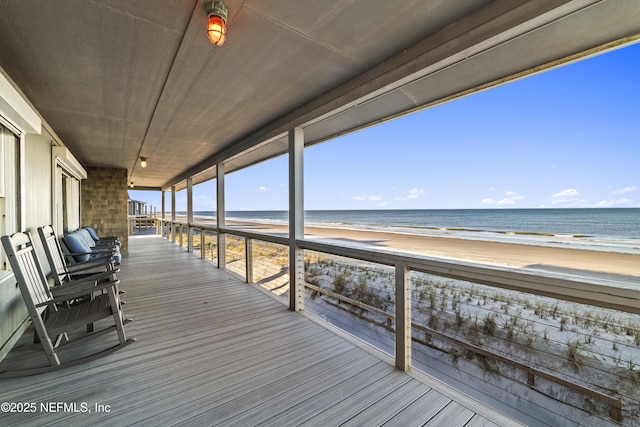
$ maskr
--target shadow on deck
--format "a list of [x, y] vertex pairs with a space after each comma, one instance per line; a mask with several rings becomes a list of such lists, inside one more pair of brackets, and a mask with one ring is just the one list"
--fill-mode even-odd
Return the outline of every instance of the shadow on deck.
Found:
[[[86, 365], [29, 377], [0, 380], [3, 402], [35, 403], [33, 413], [0, 413], [0, 425], [40, 425], [55, 423], [67, 426], [96, 424], [117, 426], [138, 424], [151, 425], [312, 425], [440, 425], [444, 422], [451, 426], [510, 425], [515, 423], [481, 404], [437, 382], [398, 371], [367, 348], [345, 339], [304, 316], [290, 311], [280, 303], [257, 289], [157, 236], [130, 237], [128, 254], [124, 259], [120, 276], [125, 294], [125, 314], [135, 319], [127, 328], [127, 335], [139, 340], [127, 348]], [[24, 362], [26, 355], [42, 349], [28, 345], [14, 348], [3, 364]]]

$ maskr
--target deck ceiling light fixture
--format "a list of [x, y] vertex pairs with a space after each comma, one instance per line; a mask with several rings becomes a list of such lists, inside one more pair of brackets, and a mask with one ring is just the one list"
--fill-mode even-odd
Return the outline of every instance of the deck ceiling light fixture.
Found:
[[147, 159], [143, 157], [140, 157], [140, 165], [142, 168], [146, 168], [147, 166]]
[[211, 1], [206, 4], [206, 13], [208, 17], [207, 31], [208, 37], [212, 44], [219, 46], [223, 45], [226, 39], [226, 25], [228, 10], [226, 6], [221, 1]]

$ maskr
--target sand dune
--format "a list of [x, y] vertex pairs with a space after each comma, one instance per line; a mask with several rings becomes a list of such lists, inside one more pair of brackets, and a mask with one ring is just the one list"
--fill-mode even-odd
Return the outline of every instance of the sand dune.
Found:
[[[463, 239], [394, 233], [389, 232], [322, 227], [305, 227], [305, 239], [329, 239], [339, 244], [362, 245], [389, 250], [406, 252], [447, 259], [490, 264], [515, 268], [533, 268], [549, 271], [588, 274], [596, 277], [625, 276], [626, 280], [640, 283], [640, 255], [577, 249], [561, 248], [489, 241]], [[228, 222], [228, 227], [241, 229], [253, 232], [280, 235], [288, 235], [288, 228], [283, 225], [261, 224], [237, 222]]]

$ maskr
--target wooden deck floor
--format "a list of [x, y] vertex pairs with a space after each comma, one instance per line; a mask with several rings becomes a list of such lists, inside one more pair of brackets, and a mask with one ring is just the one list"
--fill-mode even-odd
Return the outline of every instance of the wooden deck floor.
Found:
[[[0, 380], [0, 402], [35, 403], [35, 413], [0, 413], [0, 425], [122, 426], [127, 425], [303, 425], [316, 426], [349, 425], [359, 426], [386, 425], [408, 426], [427, 425], [470, 426], [515, 425], [512, 421], [464, 396], [433, 386], [395, 369], [372, 353], [302, 315], [292, 312], [271, 297], [158, 237], [130, 238], [129, 254], [124, 260], [120, 277], [125, 294], [125, 312], [135, 320], [127, 326], [127, 335], [138, 339], [136, 343], [90, 364], [35, 376]], [[15, 363], [33, 349], [15, 348], [4, 363]], [[44, 412], [43, 403], [52, 411]]]

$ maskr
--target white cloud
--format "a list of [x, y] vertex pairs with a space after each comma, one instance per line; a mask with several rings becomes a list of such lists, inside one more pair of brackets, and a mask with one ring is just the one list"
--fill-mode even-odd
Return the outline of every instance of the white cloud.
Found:
[[558, 198], [575, 197], [580, 195], [580, 193], [575, 189], [567, 189], [562, 191], [561, 191], [551, 196], [553, 198]]
[[426, 193], [424, 189], [412, 188], [414, 189], [409, 190], [407, 197], [407, 198], [411, 199], [418, 198], [425, 195]]
[[256, 191], [263, 192], [271, 191], [271, 188], [264, 186], [259, 186]]
[[562, 198], [560, 199], [552, 200], [550, 204], [554, 207], [571, 208], [584, 208], [591, 207], [588, 202], [588, 200], [577, 198]]
[[409, 190], [405, 196], [398, 196], [393, 200], [400, 201], [405, 201], [408, 199], [416, 199], [426, 195], [426, 190], [417, 188], [413, 188]]
[[506, 206], [515, 204], [518, 201], [524, 199], [524, 197], [512, 191], [508, 191], [504, 193], [506, 197], [499, 200], [496, 200], [492, 198], [485, 198], [481, 200], [481, 204], [501, 206]]
[[511, 205], [515, 204], [515, 201], [511, 199], [501, 199], [496, 203], [498, 207], [499, 206]]
[[379, 207], [384, 207], [388, 205], [388, 202], [381, 202], [379, 203], [378, 204]]
[[622, 197], [624, 198], [618, 197], [627, 194], [632, 193], [638, 190], [638, 186], [629, 186], [612, 191], [608, 199], [602, 200], [596, 204], [596, 207], [637, 207], [639, 204], [628, 198]]
[[[194, 211], [210, 211], [216, 209], [216, 202], [214, 198], [209, 196], [201, 195], [193, 196], [193, 207]], [[186, 203], [186, 197], [185, 199], [185, 205]]]
[[354, 200], [359, 201], [381, 201], [382, 199], [382, 197], [378, 195], [362, 195], [354, 197]]
[[621, 195], [626, 194], [637, 191], [638, 189], [638, 187], [634, 186], [628, 186], [621, 189], [616, 190], [611, 193], [614, 195]]
[[599, 202], [596, 206], [597, 207], [631, 207], [633, 202], [632, 200], [628, 199], [618, 199], [616, 200], [604, 200]]
[[585, 199], [580, 197], [580, 193], [575, 189], [567, 189], [552, 195], [549, 202], [551, 207], [560, 208], [584, 208], [593, 207], [592, 203]]

